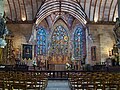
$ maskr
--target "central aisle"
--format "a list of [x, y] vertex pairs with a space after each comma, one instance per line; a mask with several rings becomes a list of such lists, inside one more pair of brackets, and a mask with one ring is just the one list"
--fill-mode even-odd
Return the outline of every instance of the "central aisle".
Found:
[[48, 85], [46, 89], [44, 90], [70, 90], [68, 83], [68, 80], [48, 80]]

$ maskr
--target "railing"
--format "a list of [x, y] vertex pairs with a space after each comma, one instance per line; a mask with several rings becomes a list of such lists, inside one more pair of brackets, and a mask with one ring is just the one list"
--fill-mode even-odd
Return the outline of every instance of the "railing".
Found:
[[[3, 71], [10, 72], [8, 71], [12, 72], [10, 71], [15, 72], [23, 72], [30, 73], [32, 75], [41, 73], [45, 73], [48, 77], [50, 79], [59, 78], [57, 79], [63, 78], [61, 79], [69, 78], [70, 74], [76, 73], [87, 72], [113, 72], [115, 71], [111, 71], [107, 70], [108, 71], [104, 70], [96, 71], [95, 70], [91, 71], [80, 71], [72, 70], [58, 71], [54, 71], [46, 70], [42, 71], [30, 70], [24, 70], [26, 69], [22, 70], [18, 70], [6, 69], [7, 70], [1, 69], [0, 71]], [[118, 73], [120, 73], [120, 70], [117, 70]], [[115, 72], [116, 74], [116, 71]]]
[[[49, 79], [65, 79], [69, 78], [70, 74], [81, 73], [89, 72], [87, 71], [66, 71], [68, 70], [64, 71], [46, 71], [48, 70], [42, 71], [36, 71], [32, 70], [26, 71], [21, 70], [23, 71], [18, 70], [20, 71], [16, 70], [12, 70], [10, 71], [6, 70], [5, 72], [16, 72], [14, 73], [19, 72], [25, 73], [23, 72], [31, 74], [31, 76], [35, 74], [36, 75], [42, 73], [46, 74], [47, 75]], [[103, 72], [105, 71], [88, 71], [90, 72]]]
[[[40, 71], [43, 72], [47, 73], [49, 79], [55, 79], [59, 78], [57, 79], [62, 78], [63, 79], [68, 78], [70, 73], [72, 73], [72, 71], [46, 71], [48, 72], [44, 71]], [[74, 70], [74, 72], [75, 72], [75, 71]]]

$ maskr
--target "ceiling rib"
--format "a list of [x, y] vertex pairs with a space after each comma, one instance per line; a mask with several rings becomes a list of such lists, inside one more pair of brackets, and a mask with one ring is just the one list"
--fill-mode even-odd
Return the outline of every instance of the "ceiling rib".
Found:
[[[81, 9], [80, 5], [75, 2], [69, 1], [70, 2], [65, 1], [62, 1], [61, 4], [61, 11], [70, 13], [70, 14], [74, 16], [80, 21], [81, 21], [81, 22], [83, 25], [86, 21], [86, 15], [82, 9]], [[37, 15], [37, 20], [36, 24], [38, 25], [45, 17], [53, 12], [59, 11], [59, 6], [60, 2], [58, 1], [57, 1], [53, 3], [50, 2], [52, 1], [49, 1], [47, 2], [43, 5], [41, 7]]]
[[18, 0], [18, 2], [20, 13], [20, 22], [22, 18], [21, 10], [20, 1]]
[[38, 11], [38, 1], [36, 0], [36, 5]]
[[33, 4], [32, 0], [31, 0], [31, 4], [32, 10], [32, 19], [34, 19], [34, 13], [33, 8]]
[[12, 12], [9, 0], [7, 0], [9, 7], [11, 19], [12, 21]]
[[104, 14], [107, 1], [108, 0], [105, 0], [103, 11], [102, 16], [102, 21], [104, 21]]
[[[65, 7], [69, 5], [71, 7], [76, 8], [78, 8], [73, 10], [77, 12], [82, 16], [80, 17], [83, 17], [85, 20], [86, 16], [85, 18], [86, 14], [83, 13], [85, 12], [80, 9], [78, 9], [79, 7], [79, 5], [72, 2], [69, 3], [65, 1], [63, 3], [62, 1], [62, 6], [66, 6]], [[44, 12], [45, 12], [46, 8], [48, 9], [54, 6], [54, 7], [59, 6], [60, 3], [56, 1], [56, 3], [52, 3], [50, 2], [46, 4], [43, 5], [38, 13], [39, 15]], [[69, 8], [68, 6], [67, 8]], [[79, 11], [80, 12], [78, 12], [78, 11]]]
[[102, 0], [100, 0], [99, 8], [98, 15], [98, 22], [100, 18], [100, 12]]
[[115, 12], [117, 8], [118, 2], [118, 0], [115, 5], [114, 11], [113, 14], [112, 21], [114, 21]]
[[[117, 15], [117, 7], [118, 9], [117, 4], [118, 6], [117, 0], [110, 0], [112, 1], [106, 0], [99, 0], [99, 3], [98, 0], [75, 0], [77, 1], [73, 0], [34, 0], [36, 1], [32, 0], [28, 1], [29, 0], [20, 0], [22, 1], [18, 0], [17, 1], [15, 0], [6, 0], [5, 5], [9, 5], [8, 6], [5, 11], [6, 15], [8, 21], [18, 21], [16, 22], [22, 21], [23, 15], [25, 19], [26, 18], [27, 21], [33, 21], [37, 20], [34, 18], [37, 16], [36, 12], [40, 10], [41, 6], [45, 3], [50, 2], [48, 1], [54, 2], [59, 1], [68, 3], [71, 2], [71, 4], [68, 4], [68, 6], [72, 4], [72, 3], [76, 3], [80, 6], [78, 7], [74, 10], [76, 13], [76, 10], [80, 9], [85, 12], [86, 10], [86, 13], [84, 14], [80, 13], [81, 15], [82, 16], [89, 15], [87, 20], [89, 21], [89, 18], [92, 23], [95, 19], [97, 14], [98, 18], [98, 22], [103, 22], [107, 21], [111, 22], [111, 21], [113, 22]], [[79, 4], [83, 4], [83, 8], [81, 5]], [[76, 8], [77, 5], [74, 4]], [[43, 11], [45, 9], [44, 7]], [[97, 8], [98, 10], [98, 11], [96, 10]], [[31, 13], [30, 15], [28, 14]], [[94, 6], [93, 4], [94, 2]], [[17, 5], [19, 6], [16, 6]]]
[[36, 19], [37, 14], [41, 8], [42, 6], [45, 2], [46, 1], [42, 1], [40, 6], [39, 7], [36, 12], [35, 17]]
[[92, 0], [90, 0], [89, 12], [89, 19], [90, 17], [91, 12], [90, 14], [91, 9], [92, 1]]
[[109, 21], [111, 8], [113, 3], [113, 0], [112, 0], [110, 4], [110, 6], [108, 16], [108, 21]]
[[95, 12], [96, 8], [97, 0], [95, 0], [94, 10], [93, 15], [93, 22], [95, 18], [94, 19], [95, 15]]
[[23, 2], [25, 13], [26, 21], [27, 19], [27, 14], [25, 4], [24, 0], [23, 1]]
[[86, 1], [87, 0], [84, 0], [84, 10], [85, 12]]
[[17, 13], [14, 0], [12, 0], [13, 2], [13, 4], [15, 12], [15, 20], [17, 20]]

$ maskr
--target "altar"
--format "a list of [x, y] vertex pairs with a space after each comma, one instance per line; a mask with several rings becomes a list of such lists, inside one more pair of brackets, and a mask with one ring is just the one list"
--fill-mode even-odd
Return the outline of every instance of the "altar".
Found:
[[66, 70], [65, 66], [67, 65], [64, 64], [49, 64], [49, 70], [62, 71]]
[[59, 56], [55, 55], [57, 56], [53, 56], [49, 58], [48, 63], [48, 69], [51, 70], [61, 71], [66, 70], [66, 63], [72, 64], [71, 63], [71, 61], [70, 61], [68, 56], [64, 56], [64, 55]]

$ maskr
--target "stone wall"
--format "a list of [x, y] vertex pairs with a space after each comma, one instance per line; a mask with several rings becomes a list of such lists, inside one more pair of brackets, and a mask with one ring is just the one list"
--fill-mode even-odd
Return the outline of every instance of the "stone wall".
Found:
[[[27, 44], [29, 40], [32, 33], [32, 30], [33, 24], [7, 24], [8, 30], [9, 28], [10, 34], [11, 32], [14, 37], [13, 38], [13, 47], [15, 51], [15, 52], [14, 55], [15, 53], [15, 58], [21, 58], [22, 53], [21, 55], [22, 51], [22, 44]], [[25, 63], [30, 66], [32, 65], [32, 60], [24, 60]]]
[[[89, 24], [88, 26], [87, 24], [89, 35], [90, 33], [92, 37], [92, 41], [88, 40], [86, 41], [88, 41], [87, 50], [87, 54], [88, 56], [86, 62], [87, 64], [91, 64], [93, 65], [100, 62], [104, 62], [107, 57], [109, 56], [109, 52], [113, 47], [114, 43], [115, 45], [114, 33], [113, 31], [114, 25], [95, 25]], [[11, 31], [14, 36], [13, 39], [13, 44], [14, 48], [21, 48], [21, 44], [27, 43], [29, 39], [32, 32], [32, 26], [34, 25], [30, 24], [7, 24], [8, 29]], [[92, 61], [91, 58], [91, 46], [96, 46], [96, 57], [97, 57], [96, 61]], [[48, 26], [46, 26], [47, 28], [48, 30]]]
[[[89, 63], [94, 65], [95, 64], [100, 62], [104, 62], [106, 59], [107, 58], [109, 57], [109, 52], [113, 47], [113, 46], [115, 43], [114, 32], [113, 31], [114, 25], [88, 25], [89, 33], [90, 34], [92, 35], [92, 40], [93, 42], [89, 43], [89, 47], [88, 51], [89, 49], [88, 58], [89, 56], [88, 60], [89, 58]], [[91, 46], [96, 46], [96, 54], [97, 60], [96, 61], [92, 61], [91, 58]]]
[[14, 36], [13, 39], [13, 47], [16, 48], [20, 48], [21, 46], [21, 44], [23, 44], [27, 43], [29, 39], [32, 32], [32, 26], [34, 25], [30, 24], [7, 24], [7, 26], [10, 31], [13, 35]]

